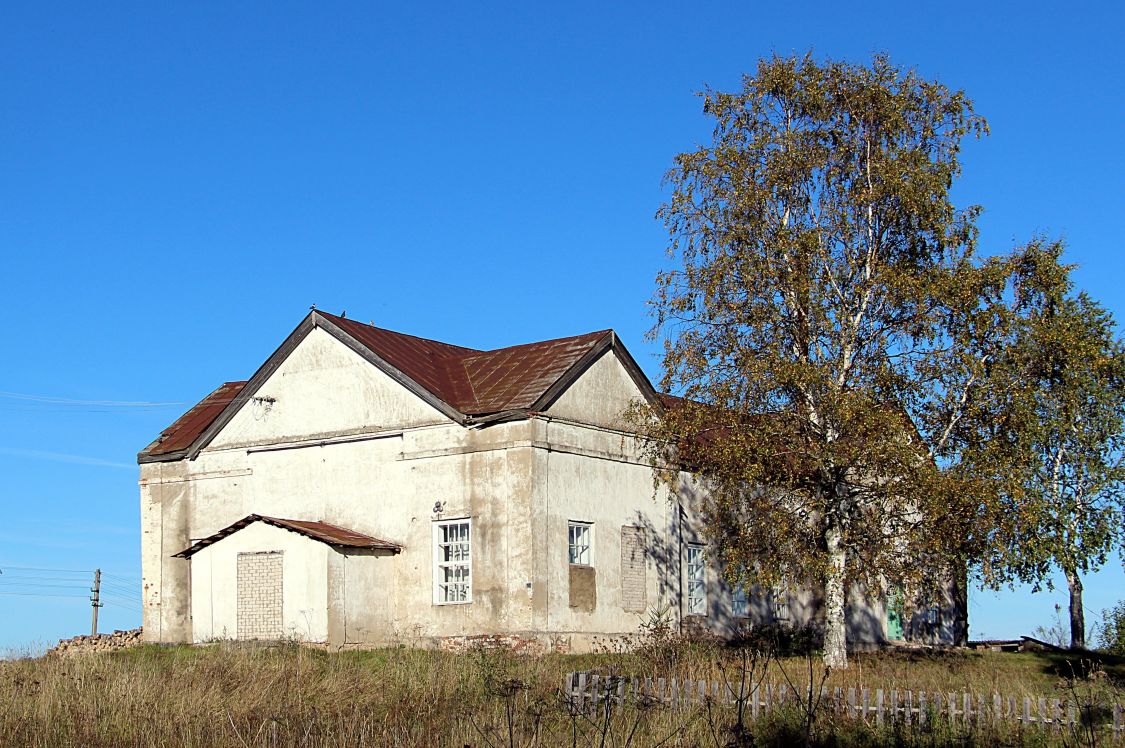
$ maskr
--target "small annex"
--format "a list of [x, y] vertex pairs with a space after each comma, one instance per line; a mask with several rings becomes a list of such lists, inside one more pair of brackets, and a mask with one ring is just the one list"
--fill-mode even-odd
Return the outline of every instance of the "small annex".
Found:
[[[343, 648], [405, 643], [448, 647], [495, 634], [542, 649], [585, 650], [599, 637], [634, 634], [643, 618], [659, 611], [676, 625], [701, 627], [725, 636], [755, 622], [800, 625], [818, 620], [820, 601], [815, 589], [732, 589], [710, 561], [700, 524], [707, 493], [685, 473], [678, 490], [658, 487], [621, 415], [638, 401], [661, 407], [664, 402], [612, 329], [485, 351], [398, 333], [313, 309], [249, 379], [223, 383], [140, 451], [144, 635], [151, 642], [201, 642], [219, 639], [298, 639]], [[892, 641], [954, 645], [966, 632], [963, 592], [952, 581], [943, 602], [918, 608], [852, 589], [849, 601], [849, 638], [854, 646], [879, 646]]]

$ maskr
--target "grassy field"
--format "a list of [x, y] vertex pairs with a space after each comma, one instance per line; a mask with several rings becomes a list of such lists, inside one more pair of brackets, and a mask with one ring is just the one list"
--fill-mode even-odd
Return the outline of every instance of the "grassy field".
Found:
[[[567, 672], [585, 670], [642, 677], [737, 678], [745, 662], [742, 651], [711, 645], [670, 644], [629, 653], [524, 657], [502, 652], [453, 654], [404, 648], [333, 653], [292, 645], [249, 647], [227, 644], [198, 647], [142, 647], [111, 653], [68, 658], [47, 657], [0, 662], [0, 745], [9, 746], [452, 746], [636, 746], [849, 745], [1087, 745], [1089, 735], [936, 725], [927, 728], [875, 727], [818, 713], [808, 725], [799, 709], [782, 711], [738, 730], [732, 709], [718, 706], [679, 711], [641, 702], [611, 713], [579, 713], [558, 692]], [[1125, 663], [1053, 655], [952, 652], [855, 655], [851, 669], [829, 674], [827, 686], [993, 693], [1122, 701]], [[810, 665], [818, 682], [822, 671], [816, 658], [782, 657], [759, 666], [756, 674], [770, 682], [807, 682]], [[1103, 743], [1109, 736], [1092, 734]]]

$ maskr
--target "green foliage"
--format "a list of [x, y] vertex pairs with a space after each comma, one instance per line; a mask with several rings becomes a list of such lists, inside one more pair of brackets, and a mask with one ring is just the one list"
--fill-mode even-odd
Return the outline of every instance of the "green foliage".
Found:
[[672, 484], [683, 466], [703, 477], [711, 492], [713, 546], [729, 569], [747, 569], [747, 584], [806, 579], [826, 585], [826, 652], [842, 665], [844, 582], [863, 579], [872, 591], [885, 584], [917, 589], [944, 579], [939, 569], [978, 557], [1002, 519], [999, 503], [1016, 452], [991, 446], [988, 431], [1011, 403], [992, 381], [996, 353], [1010, 342], [1019, 308], [1014, 285], [1027, 268], [1022, 254], [980, 260], [976, 254], [976, 205], [958, 209], [950, 200], [962, 139], [988, 132], [966, 95], [896, 67], [883, 56], [864, 66], [805, 58], [765, 59], [736, 93], [704, 92], [704, 112], [715, 120], [713, 143], [679, 155], [667, 178], [673, 193], [659, 213], [669, 231], [674, 268], [658, 276], [655, 334], [666, 335], [663, 387], [685, 398], [649, 416], [651, 460]]
[[1071, 591], [1071, 641], [1076, 646], [1084, 646], [1081, 575], [1102, 565], [1122, 536], [1125, 467], [1122, 448], [1125, 443], [1125, 348], [1117, 338], [1110, 313], [1084, 293], [1076, 293], [1070, 277], [1071, 268], [1061, 263], [1062, 244], [1035, 241], [1024, 251], [1016, 290], [1020, 311], [1015, 339], [997, 360], [994, 378], [1009, 381], [1006, 420], [991, 431], [992, 443], [1014, 455], [1012, 477], [1005, 499], [1010, 533], [994, 546], [988, 564], [994, 584], [1014, 579], [1036, 585], [1049, 584], [1053, 568], [1062, 569]]
[[1120, 601], [1114, 607], [1102, 610], [1102, 620], [1098, 628], [1098, 645], [1101, 650], [1107, 653], [1121, 657], [1125, 657], [1125, 601]]

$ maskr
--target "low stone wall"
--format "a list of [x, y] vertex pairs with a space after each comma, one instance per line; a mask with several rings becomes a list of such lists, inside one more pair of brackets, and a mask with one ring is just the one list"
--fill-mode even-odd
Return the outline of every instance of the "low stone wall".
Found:
[[139, 645], [143, 643], [141, 627], [130, 630], [118, 630], [109, 634], [83, 635], [59, 641], [58, 645], [48, 651], [46, 655], [63, 656], [71, 656], [119, 650]]

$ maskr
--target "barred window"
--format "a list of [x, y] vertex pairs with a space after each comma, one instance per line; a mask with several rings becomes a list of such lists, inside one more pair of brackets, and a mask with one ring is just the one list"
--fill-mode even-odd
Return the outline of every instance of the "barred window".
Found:
[[465, 519], [435, 522], [433, 527], [434, 535], [434, 604], [470, 603], [472, 598], [471, 577], [471, 520]]
[[707, 613], [704, 556], [704, 549], [702, 545], [690, 544], [687, 548], [686, 570], [687, 594], [687, 614], [705, 616]]

